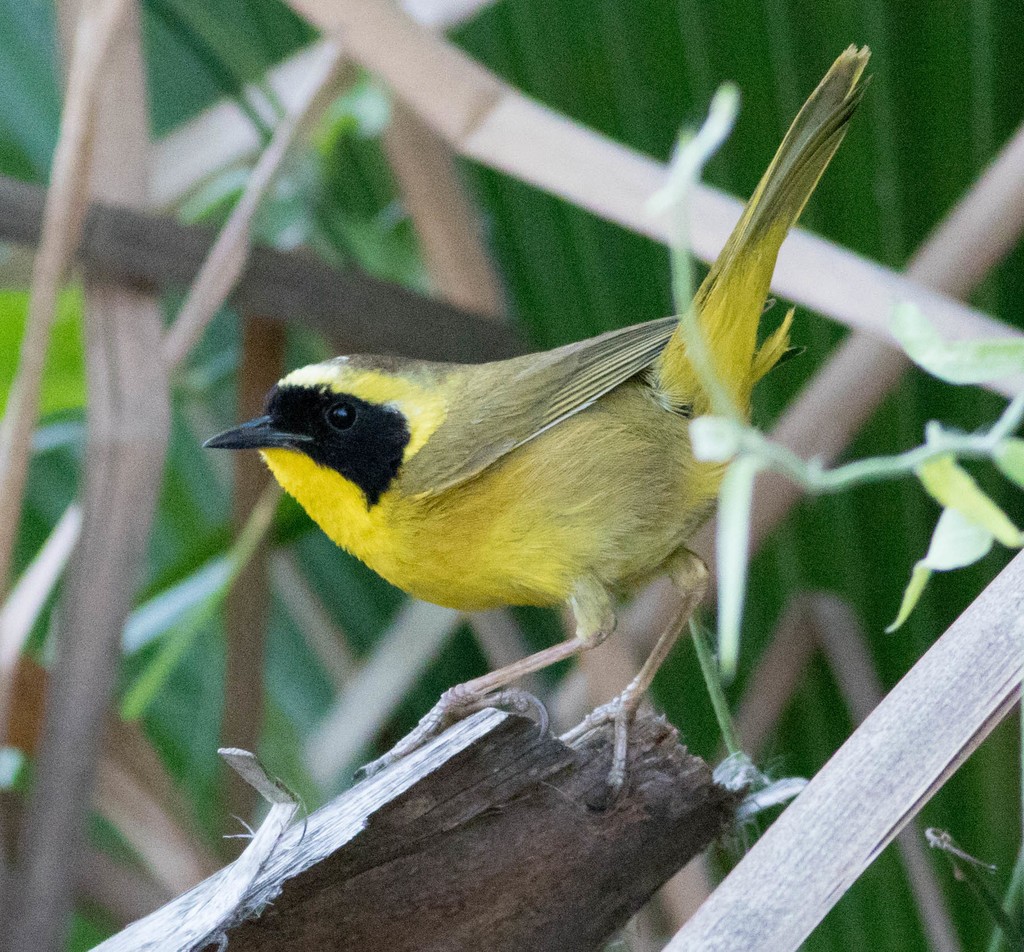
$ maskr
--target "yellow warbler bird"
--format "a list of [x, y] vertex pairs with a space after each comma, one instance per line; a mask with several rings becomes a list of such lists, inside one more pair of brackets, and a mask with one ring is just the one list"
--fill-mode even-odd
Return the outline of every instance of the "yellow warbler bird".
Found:
[[[207, 447], [258, 449], [281, 486], [295, 497], [328, 536], [396, 586], [421, 599], [469, 612], [505, 605], [570, 605], [576, 620], [576, 637], [446, 692], [416, 730], [370, 768], [371, 772], [420, 745], [448, 721], [490, 702], [522, 703], [527, 696], [509, 686], [517, 678], [601, 643], [614, 629], [613, 599], [662, 573], [672, 577], [682, 594], [679, 614], [635, 679], [618, 699], [591, 715], [570, 739], [603, 723], [614, 722], [616, 743], [610, 785], [619, 788], [624, 778], [629, 724], [647, 686], [706, 587], [705, 565], [687, 549], [687, 540], [710, 513], [723, 475], [722, 466], [696, 462], [688, 438], [689, 420], [710, 410], [710, 399], [693, 367], [677, 319], [671, 317], [629, 327], [547, 352], [479, 365], [436, 363], [381, 356], [342, 357], [298, 369], [282, 379], [269, 395], [265, 415], [207, 441]], [[786, 351], [792, 311], [759, 348], [756, 337], [778, 251], [838, 146], [861, 95], [868, 50], [851, 47], [839, 57], [802, 108], [693, 302], [714, 371], [736, 407], [748, 414], [752, 387]]]

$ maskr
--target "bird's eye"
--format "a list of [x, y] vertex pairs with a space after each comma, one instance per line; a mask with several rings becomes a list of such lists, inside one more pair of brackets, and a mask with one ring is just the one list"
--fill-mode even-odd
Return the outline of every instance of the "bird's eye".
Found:
[[346, 430], [352, 427], [356, 420], [356, 410], [354, 406], [347, 402], [343, 401], [332, 405], [328, 407], [325, 414], [328, 424], [335, 430]]

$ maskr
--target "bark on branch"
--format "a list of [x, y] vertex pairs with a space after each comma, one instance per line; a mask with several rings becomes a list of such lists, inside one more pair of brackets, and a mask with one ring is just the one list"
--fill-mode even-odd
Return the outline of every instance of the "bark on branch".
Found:
[[[675, 731], [659, 718], [642, 714], [634, 733], [628, 789], [612, 808], [601, 809], [610, 757], [609, 739], [599, 736], [577, 749], [568, 748], [526, 720], [488, 709], [460, 723], [422, 750], [344, 794], [303, 821], [296, 821], [255, 868], [246, 856], [101, 946], [101, 950], [202, 948], [226, 937], [233, 952], [300, 949], [430, 952], [467, 949], [596, 952], [674, 872], [713, 841], [731, 822], [740, 795], [713, 783], [710, 767], [678, 745]], [[182, 935], [196, 919], [202, 909], [207, 933]], [[209, 916], [222, 895], [228, 906]], [[250, 877], [241, 891], [238, 876]]]

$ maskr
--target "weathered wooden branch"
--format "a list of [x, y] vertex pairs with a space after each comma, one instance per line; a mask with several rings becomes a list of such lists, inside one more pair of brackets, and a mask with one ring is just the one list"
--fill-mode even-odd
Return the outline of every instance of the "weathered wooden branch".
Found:
[[461, 722], [423, 749], [344, 794], [303, 821], [296, 821], [268, 851], [263, 827], [263, 857], [255, 840], [238, 861], [101, 945], [97, 951], [199, 949], [227, 938], [234, 952], [300, 949], [418, 952], [477, 949], [541, 952], [598, 950], [672, 873], [705, 848], [732, 822], [739, 795], [713, 783], [710, 767], [678, 746], [675, 731], [660, 718], [643, 714], [635, 730], [628, 790], [611, 808], [602, 809], [611, 750], [607, 739], [598, 736], [576, 750], [568, 748], [524, 719], [489, 709]]
[[[298, 321], [343, 342], [349, 351], [395, 353], [422, 359], [477, 361], [500, 359], [523, 351], [523, 345], [512, 329], [437, 300], [372, 277], [353, 267], [340, 271], [306, 252], [284, 253], [256, 245], [230, 300], [245, 312], [279, 320]], [[173, 219], [95, 203], [89, 208], [78, 256], [91, 272], [122, 284], [147, 289], [189, 287], [217, 237], [214, 229], [180, 224]], [[42, 188], [0, 176], [0, 240], [32, 245], [39, 239], [45, 193]]]

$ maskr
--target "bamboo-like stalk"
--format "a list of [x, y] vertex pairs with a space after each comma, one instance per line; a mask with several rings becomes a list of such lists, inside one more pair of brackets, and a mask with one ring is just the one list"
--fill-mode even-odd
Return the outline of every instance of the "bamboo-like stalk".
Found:
[[[221, 746], [257, 750], [262, 735], [264, 708], [265, 635], [270, 609], [268, 566], [269, 546], [264, 538], [230, 589], [225, 604], [225, 643], [224, 710], [221, 727]], [[242, 315], [241, 360], [238, 377], [238, 413], [242, 420], [261, 414], [266, 393], [282, 375], [286, 340], [283, 327], [253, 315]], [[241, 533], [266, 489], [270, 476], [257, 454], [235, 454], [231, 520], [235, 535]], [[248, 818], [257, 804], [257, 794], [234, 770], [222, 769], [224, 800], [230, 816]]]
[[[853, 610], [846, 602], [830, 594], [812, 594], [803, 601], [802, 607], [816, 642], [824, 654], [840, 688], [855, 725], [862, 723], [884, 698], [882, 684], [873, 664], [865, 634]], [[960, 952], [961, 946], [947, 908], [945, 899], [926, 850], [922, 829], [917, 821], [911, 821], [897, 837], [897, 844], [917, 906], [922, 928], [928, 938], [931, 952]]]
[[140, 859], [143, 867], [156, 884], [173, 896], [193, 886], [219, 868], [218, 858], [201, 842], [183, 796], [138, 724], [114, 722], [110, 725], [103, 754], [98, 767], [94, 805], [98, 813], [118, 831]]
[[[349, 351], [403, 354], [417, 359], [478, 361], [502, 359], [524, 352], [523, 344], [514, 329], [464, 311], [438, 299], [371, 276], [352, 266], [341, 272], [303, 251], [282, 252], [262, 245], [252, 249], [244, 272], [232, 294], [233, 303], [242, 311], [308, 327], [331, 338], [345, 337]], [[82, 263], [95, 273], [135, 287], [180, 289], [195, 280], [216, 239], [206, 227], [182, 225], [170, 217], [144, 214], [107, 203], [94, 203], [89, 210], [87, 235], [78, 252]], [[0, 176], [0, 240], [30, 244], [38, 240], [44, 193], [39, 187]]]
[[58, 293], [79, 241], [89, 196], [87, 184], [89, 174], [95, 109], [105, 61], [112, 42], [129, 8], [129, 0], [91, 0], [83, 5], [76, 31], [69, 70], [68, 89], [51, 174], [51, 187], [47, 194], [40, 245], [34, 262], [29, 311], [17, 371], [5, 413], [0, 424], [0, 593], [6, 590], [12, 551], [17, 533], [30, 452], [31, 437], [38, 414], [40, 385]]
[[389, 162], [397, 180], [403, 203], [416, 231], [431, 282], [441, 296], [465, 310], [499, 318], [504, 311], [498, 279], [485, 248], [477, 215], [469, 202], [448, 144], [422, 122], [416, 114], [398, 101], [393, 107], [391, 121], [384, 133], [384, 143]]
[[1024, 662], [1020, 647], [1024, 633], [1024, 555], [1018, 555], [972, 604], [877, 707], [668, 945], [667, 951], [793, 952], [849, 887], [1007, 713], [1018, 698]]
[[[86, 275], [85, 345], [89, 393], [82, 529], [58, 616], [55, 660], [47, 696], [43, 736], [36, 761], [36, 776], [23, 823], [19, 870], [20, 904], [10, 937], [14, 952], [56, 947], [66, 929], [83, 856], [85, 824], [109, 699], [117, 669], [121, 633], [140, 573], [157, 496], [170, 422], [169, 387], [159, 349], [162, 319], [156, 299]], [[99, 44], [108, 76], [96, 95], [94, 187], [102, 198], [114, 195], [131, 204], [144, 202], [148, 144], [148, 113], [137, 6], [131, 5], [121, 20], [109, 20], [110, 38], [76, 36], [76, 41]], [[79, 222], [89, 196], [85, 187], [73, 198]], [[76, 168], [87, 168], [88, 142], [80, 141]], [[76, 69], [73, 56], [68, 97], [75, 100]], [[82, 8], [87, 18], [96, 11], [87, 4]]]

